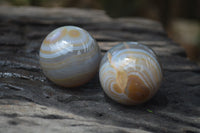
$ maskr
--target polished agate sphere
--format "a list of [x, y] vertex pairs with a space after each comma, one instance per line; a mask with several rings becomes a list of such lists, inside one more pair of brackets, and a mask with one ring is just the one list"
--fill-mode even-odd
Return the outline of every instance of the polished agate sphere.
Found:
[[99, 47], [96, 42], [88, 32], [81, 28], [73, 26], [64, 26], [59, 28], [58, 28], [53, 31], [47, 35], [47, 36], [42, 43], [39, 54], [40, 60], [40, 64], [44, 74], [45, 74], [47, 78], [58, 85], [66, 87], [76, 87], [88, 82], [96, 73], [98, 69], [100, 61], [101, 55]]
[[144, 45], [140, 44], [136, 42], [125, 42], [120, 44], [119, 44], [108, 51], [103, 58], [100, 65], [99, 75], [102, 88], [107, 95], [109, 97], [115, 101], [122, 104], [129, 105], [134, 105], [138, 104], [143, 103], [151, 98], [158, 90], [162, 80], [163, 75], [161, 67], [155, 53], [151, 49]]

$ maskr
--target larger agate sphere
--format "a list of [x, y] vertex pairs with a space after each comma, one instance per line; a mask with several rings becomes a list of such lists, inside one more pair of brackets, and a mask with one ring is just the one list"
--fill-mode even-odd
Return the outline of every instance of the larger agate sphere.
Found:
[[100, 69], [99, 73], [101, 85], [105, 93], [112, 99], [117, 102], [127, 105], [134, 105], [142, 103], [150, 99], [157, 91], [161, 83], [163, 75], [161, 67], [157, 58], [154, 52], [149, 48], [141, 44], [134, 42], [126, 42], [118, 45], [109, 50], [105, 55], [102, 60], [100, 65]]
[[48, 78], [49, 79], [58, 85], [66, 87], [76, 87], [82, 85], [90, 80], [96, 73], [97, 72], [100, 61], [100, 51], [98, 46], [96, 42], [87, 31], [78, 27], [72, 26], [65, 26], [56, 29], [47, 35], [47, 36], [44, 40], [41, 46], [39, 54], [40, 58], [40, 62], [41, 68], [42, 68], [44, 73]]

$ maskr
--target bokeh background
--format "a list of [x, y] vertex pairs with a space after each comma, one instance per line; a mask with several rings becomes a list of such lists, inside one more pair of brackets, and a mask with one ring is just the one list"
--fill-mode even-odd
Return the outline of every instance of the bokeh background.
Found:
[[92, 9], [100, 9], [104, 10], [109, 16], [114, 18], [123, 17], [143, 17], [148, 19], [152, 19], [161, 22], [168, 33], [169, 37], [182, 46], [185, 50], [188, 56], [188, 58], [200, 64], [200, 0], [0, 0], [0, 5], [19, 6], [32, 6], [55, 7], [72, 7]]

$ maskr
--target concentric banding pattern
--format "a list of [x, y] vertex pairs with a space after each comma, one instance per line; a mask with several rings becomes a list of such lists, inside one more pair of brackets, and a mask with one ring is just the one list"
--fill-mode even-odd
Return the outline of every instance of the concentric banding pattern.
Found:
[[89, 33], [82, 29], [74, 26], [66, 26], [57, 29], [52, 32], [46, 37], [41, 46], [40, 53], [40, 57], [47, 58], [55, 58], [68, 53], [73, 52], [76, 50], [78, 55], [81, 51], [79, 50], [84, 50], [84, 52], [88, 51], [91, 46], [94, 42], [94, 41], [90, 35], [89, 34]]
[[40, 64], [42, 68], [45, 75], [52, 81], [59, 85], [69, 87], [73, 87], [78, 86], [88, 81], [93, 77], [96, 72], [97, 71], [100, 60], [100, 51], [98, 46], [95, 40], [90, 36], [88, 32], [80, 28], [73, 26], [65, 26], [57, 29], [53, 31], [46, 37], [41, 46], [40, 51]]
[[[120, 103], [125, 104], [137, 104], [142, 103], [146, 101], [152, 97], [155, 94], [159, 87], [162, 79], [162, 71], [159, 63], [155, 55], [148, 51], [143, 48], [143, 45], [137, 44], [125, 44], [127, 46], [125, 47], [120, 46], [124, 44], [122, 44], [108, 51], [108, 52], [104, 57], [104, 58], [108, 58], [109, 51], [112, 56], [111, 60], [107, 59], [103, 59], [104, 61], [105, 62], [101, 62], [100, 70], [99, 74], [102, 87], [107, 95], [114, 100]], [[125, 78], [124, 75], [127, 76], [127, 82], [124, 89], [120, 87], [119, 83], [117, 81], [119, 71], [122, 71], [119, 73], [124, 73], [126, 74], [122, 74], [122, 78]]]

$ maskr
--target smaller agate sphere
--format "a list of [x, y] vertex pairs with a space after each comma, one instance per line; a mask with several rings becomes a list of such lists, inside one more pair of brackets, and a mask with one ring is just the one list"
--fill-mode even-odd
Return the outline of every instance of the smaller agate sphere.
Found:
[[117, 45], [108, 51], [103, 58], [100, 65], [99, 75], [100, 79], [101, 85], [104, 91], [110, 98], [119, 103], [127, 105], [134, 105], [138, 104], [143, 103], [151, 98], [157, 91], [161, 83], [163, 75], [161, 67], [154, 52], [148, 47], [143, 45], [136, 42], [126, 42]]
[[76, 87], [82, 85], [90, 80], [96, 73], [100, 62], [101, 56], [100, 50], [96, 42], [91, 36], [88, 32], [78, 27], [72, 26], [65, 26], [56, 29], [47, 35], [47, 36], [44, 40], [41, 46], [39, 54], [40, 60], [40, 64], [46, 77], [58, 85], [66, 87]]

